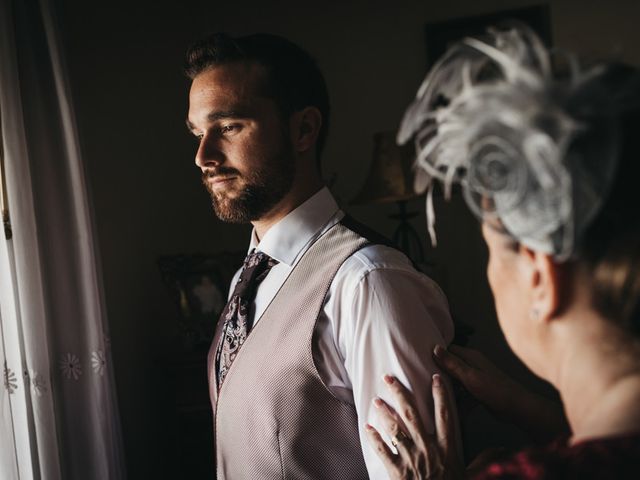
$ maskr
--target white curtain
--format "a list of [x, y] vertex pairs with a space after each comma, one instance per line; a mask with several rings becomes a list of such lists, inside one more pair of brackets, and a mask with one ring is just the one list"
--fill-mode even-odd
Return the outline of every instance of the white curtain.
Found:
[[0, 355], [2, 378], [0, 382], [0, 479], [91, 480], [125, 478], [122, 444], [92, 211], [76, 131], [75, 121], [59, 36], [50, 0], [0, 0], [0, 114], [6, 194], [10, 215], [12, 235], [0, 234]]

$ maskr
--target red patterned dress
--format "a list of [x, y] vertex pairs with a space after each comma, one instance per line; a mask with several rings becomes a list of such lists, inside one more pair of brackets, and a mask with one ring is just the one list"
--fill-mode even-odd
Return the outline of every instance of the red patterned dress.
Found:
[[628, 435], [587, 440], [569, 446], [567, 437], [555, 441], [547, 446], [527, 449], [499, 458], [493, 458], [474, 473], [471, 478], [475, 480], [508, 480], [513, 479], [526, 480], [541, 479], [550, 480], [589, 479], [636, 480], [640, 479], [640, 432]]

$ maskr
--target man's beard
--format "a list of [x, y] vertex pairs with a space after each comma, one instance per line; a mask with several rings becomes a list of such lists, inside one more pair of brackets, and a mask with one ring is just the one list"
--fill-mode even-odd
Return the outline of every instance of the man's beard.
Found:
[[[270, 211], [291, 189], [295, 173], [295, 164], [292, 152], [283, 150], [281, 153], [269, 161], [260, 169], [256, 169], [244, 175], [234, 168], [221, 166], [212, 171], [204, 172], [202, 178], [204, 184], [211, 196], [215, 213], [220, 220], [232, 223], [246, 223], [258, 220]], [[240, 191], [226, 192], [222, 189], [218, 191], [213, 189], [208, 179], [215, 176], [236, 177], [233, 181], [244, 180], [245, 184]], [[236, 194], [232, 198], [229, 193]]]

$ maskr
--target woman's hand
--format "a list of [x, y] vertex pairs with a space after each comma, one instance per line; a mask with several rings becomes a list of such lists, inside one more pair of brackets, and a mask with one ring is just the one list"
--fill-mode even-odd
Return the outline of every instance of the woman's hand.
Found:
[[392, 452], [375, 428], [367, 424], [366, 429], [370, 441], [383, 462], [392, 480], [419, 479], [463, 479], [463, 465], [459, 459], [455, 436], [456, 430], [453, 424], [451, 412], [454, 407], [447, 390], [439, 375], [435, 373], [432, 384], [432, 392], [434, 403], [435, 434], [428, 434], [420, 420], [412, 394], [395, 377], [385, 376], [385, 380], [399, 408], [398, 412], [378, 398], [373, 401], [379, 411], [384, 429], [398, 453]]
[[534, 439], [545, 442], [569, 430], [561, 405], [546, 398], [528, 391], [501, 371], [478, 350], [452, 345], [446, 349], [439, 345], [434, 348], [434, 357], [439, 366], [452, 377], [460, 382], [467, 391], [478, 401], [490, 410], [496, 417], [516, 425], [531, 435]]
[[506, 421], [512, 421], [513, 410], [527, 394], [525, 389], [501, 371], [479, 351], [451, 344], [448, 348], [438, 345], [434, 348], [434, 357], [437, 364], [453, 378], [459, 381], [467, 392], [499, 418]]

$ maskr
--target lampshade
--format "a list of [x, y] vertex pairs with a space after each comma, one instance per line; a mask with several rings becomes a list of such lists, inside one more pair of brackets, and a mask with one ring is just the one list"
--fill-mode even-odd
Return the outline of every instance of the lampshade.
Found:
[[374, 134], [374, 144], [372, 161], [367, 178], [361, 190], [351, 202], [352, 205], [375, 203], [383, 203], [407, 200], [418, 196], [413, 187], [414, 179], [412, 168], [415, 156], [415, 151], [412, 144], [402, 146], [396, 145], [396, 132], [391, 131], [387, 132], [379, 132]]

